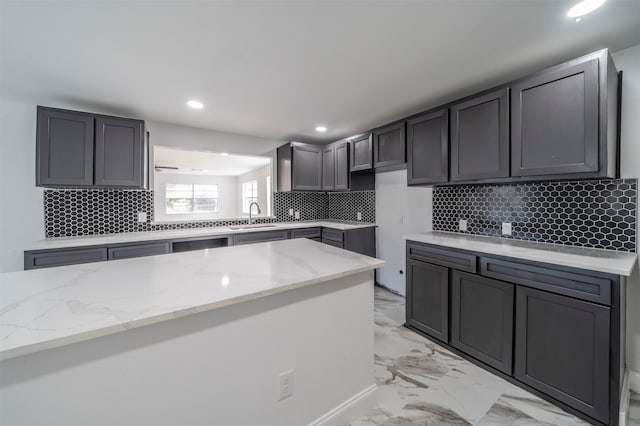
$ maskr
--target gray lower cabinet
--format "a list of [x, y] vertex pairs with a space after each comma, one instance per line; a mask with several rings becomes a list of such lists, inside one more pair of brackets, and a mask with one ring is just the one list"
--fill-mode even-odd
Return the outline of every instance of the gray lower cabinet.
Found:
[[285, 230], [276, 230], [272, 231], [263, 231], [241, 234], [233, 235], [233, 245], [240, 245], [272, 241], [285, 240], [289, 238], [289, 231]]
[[25, 252], [24, 259], [24, 269], [27, 270], [77, 264], [104, 261], [108, 260], [107, 248], [81, 248], [79, 249], [69, 249], [38, 251], [31, 251]]
[[94, 182], [95, 186], [116, 187], [144, 187], [144, 156], [144, 121], [110, 117], [100, 117], [95, 120], [96, 131], [95, 142], [95, 171]]
[[509, 177], [509, 106], [508, 89], [504, 88], [494, 92], [481, 95], [451, 106], [451, 181], [466, 181]]
[[135, 244], [116, 247], [110, 247], [107, 249], [108, 255], [108, 260], [115, 260], [139, 257], [156, 255], [167, 254], [171, 253], [171, 246], [170, 242], [159, 242], [155, 243]]
[[560, 65], [516, 82], [512, 85], [511, 118], [511, 168], [513, 176], [525, 176], [592, 177], [615, 177], [617, 153], [618, 75], [608, 52], [604, 50]]
[[609, 423], [609, 390], [610, 312], [609, 308], [592, 303], [524, 287], [517, 287], [515, 376], [518, 380], [559, 400], [602, 422]]
[[298, 238], [317, 239], [321, 239], [321, 228], [307, 228], [295, 229], [291, 231], [290, 239], [294, 239]]
[[326, 244], [341, 248], [350, 251], [373, 257], [376, 257], [375, 227], [365, 227], [346, 230], [341, 230], [326, 228], [322, 228], [322, 242]]
[[373, 152], [374, 168], [387, 168], [404, 165], [406, 162], [406, 149], [405, 122], [399, 122], [377, 129], [373, 131]]
[[437, 111], [430, 112], [408, 120], [406, 125], [407, 129], [407, 185], [420, 185], [447, 182], [449, 177], [449, 125], [448, 120], [449, 110], [445, 108]]
[[626, 300], [626, 279], [614, 275], [504, 257], [486, 257], [483, 253], [407, 241], [406, 310], [406, 326], [439, 340], [458, 353], [514, 383], [595, 424], [617, 425], [625, 363], [624, 325]]
[[144, 125], [143, 121], [38, 106], [37, 118], [36, 157], [36, 185], [48, 187], [109, 187], [144, 188], [146, 183], [145, 175], [146, 171], [145, 160]]
[[504, 282], [454, 270], [451, 275], [451, 345], [487, 364], [507, 374], [511, 374], [512, 368], [514, 293], [515, 285]]
[[449, 330], [449, 268], [439, 266], [424, 262], [408, 259], [407, 263], [406, 292], [406, 323], [411, 326], [431, 336], [444, 342], [448, 342]]
[[362, 135], [355, 138], [350, 141], [351, 161], [350, 171], [354, 172], [358, 171], [369, 170], [373, 168], [373, 144], [372, 140], [373, 136], [370, 132], [369, 134]]
[[90, 115], [84, 113], [43, 107], [37, 108], [36, 164], [36, 186], [93, 186], [94, 144], [94, 118]]

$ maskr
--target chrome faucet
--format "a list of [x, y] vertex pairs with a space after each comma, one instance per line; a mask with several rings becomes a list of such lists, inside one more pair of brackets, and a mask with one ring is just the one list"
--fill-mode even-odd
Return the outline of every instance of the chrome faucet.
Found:
[[261, 214], [261, 210], [259, 204], [256, 202], [252, 202], [249, 206], [249, 220], [248, 222], [250, 226], [253, 222], [252, 213], [252, 209], [253, 205], [256, 205], [257, 209], [257, 213], [258, 215]]

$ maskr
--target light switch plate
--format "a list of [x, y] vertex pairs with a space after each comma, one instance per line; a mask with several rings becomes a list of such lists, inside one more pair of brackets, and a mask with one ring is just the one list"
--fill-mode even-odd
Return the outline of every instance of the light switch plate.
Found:
[[291, 207], [288, 212], [289, 216], [293, 216], [294, 215], [294, 211]]
[[357, 212], [357, 220], [360, 221], [362, 220], [362, 212]]
[[512, 223], [508, 222], [503, 222], [502, 225], [502, 235], [512, 235]]
[[145, 212], [138, 212], [138, 222], [141, 223], [145, 223], [147, 220], [147, 213]]
[[466, 219], [460, 219], [459, 222], [459, 230], [462, 231], [467, 231], [468, 225], [468, 223]]
[[295, 219], [300, 219], [300, 212], [295, 212]]

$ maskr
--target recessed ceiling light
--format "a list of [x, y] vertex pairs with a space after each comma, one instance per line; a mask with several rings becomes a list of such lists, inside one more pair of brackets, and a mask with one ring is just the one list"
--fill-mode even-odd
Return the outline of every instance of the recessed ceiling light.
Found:
[[203, 103], [196, 100], [189, 100], [187, 103], [188, 106], [195, 109], [201, 109], [204, 107]]
[[228, 156], [229, 154], [225, 152], [223, 152], [219, 155], [224, 156]]
[[318, 132], [326, 132], [327, 130], [328, 129], [324, 126], [320, 125], [321, 126], [318, 126], [314, 129]]
[[567, 12], [567, 16], [571, 18], [578, 18], [587, 14], [595, 10], [604, 4], [606, 0], [583, 0], [576, 4]]

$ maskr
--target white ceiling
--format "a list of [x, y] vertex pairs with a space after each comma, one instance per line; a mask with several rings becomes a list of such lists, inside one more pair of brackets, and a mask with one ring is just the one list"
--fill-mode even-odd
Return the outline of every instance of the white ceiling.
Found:
[[220, 153], [186, 150], [158, 146], [154, 146], [154, 159], [155, 167], [177, 167], [178, 170], [165, 169], [157, 172], [165, 173], [184, 174], [200, 174], [222, 176], [237, 176], [248, 172], [271, 164], [271, 158], [255, 156], [247, 156], [232, 154], [224, 155]]
[[[606, 46], [615, 51], [640, 43], [640, 0], [609, 0], [603, 7], [578, 23], [565, 17], [573, 1], [558, 0], [448, 1], [344, 1], [126, 2], [0, 1], [0, 92], [3, 98], [47, 105], [78, 105], [84, 109], [278, 139], [334, 140], [368, 129], [541, 68]], [[189, 110], [184, 103], [193, 97], [205, 103], [204, 110]], [[330, 130], [322, 136], [313, 131], [316, 125], [325, 124]]]

